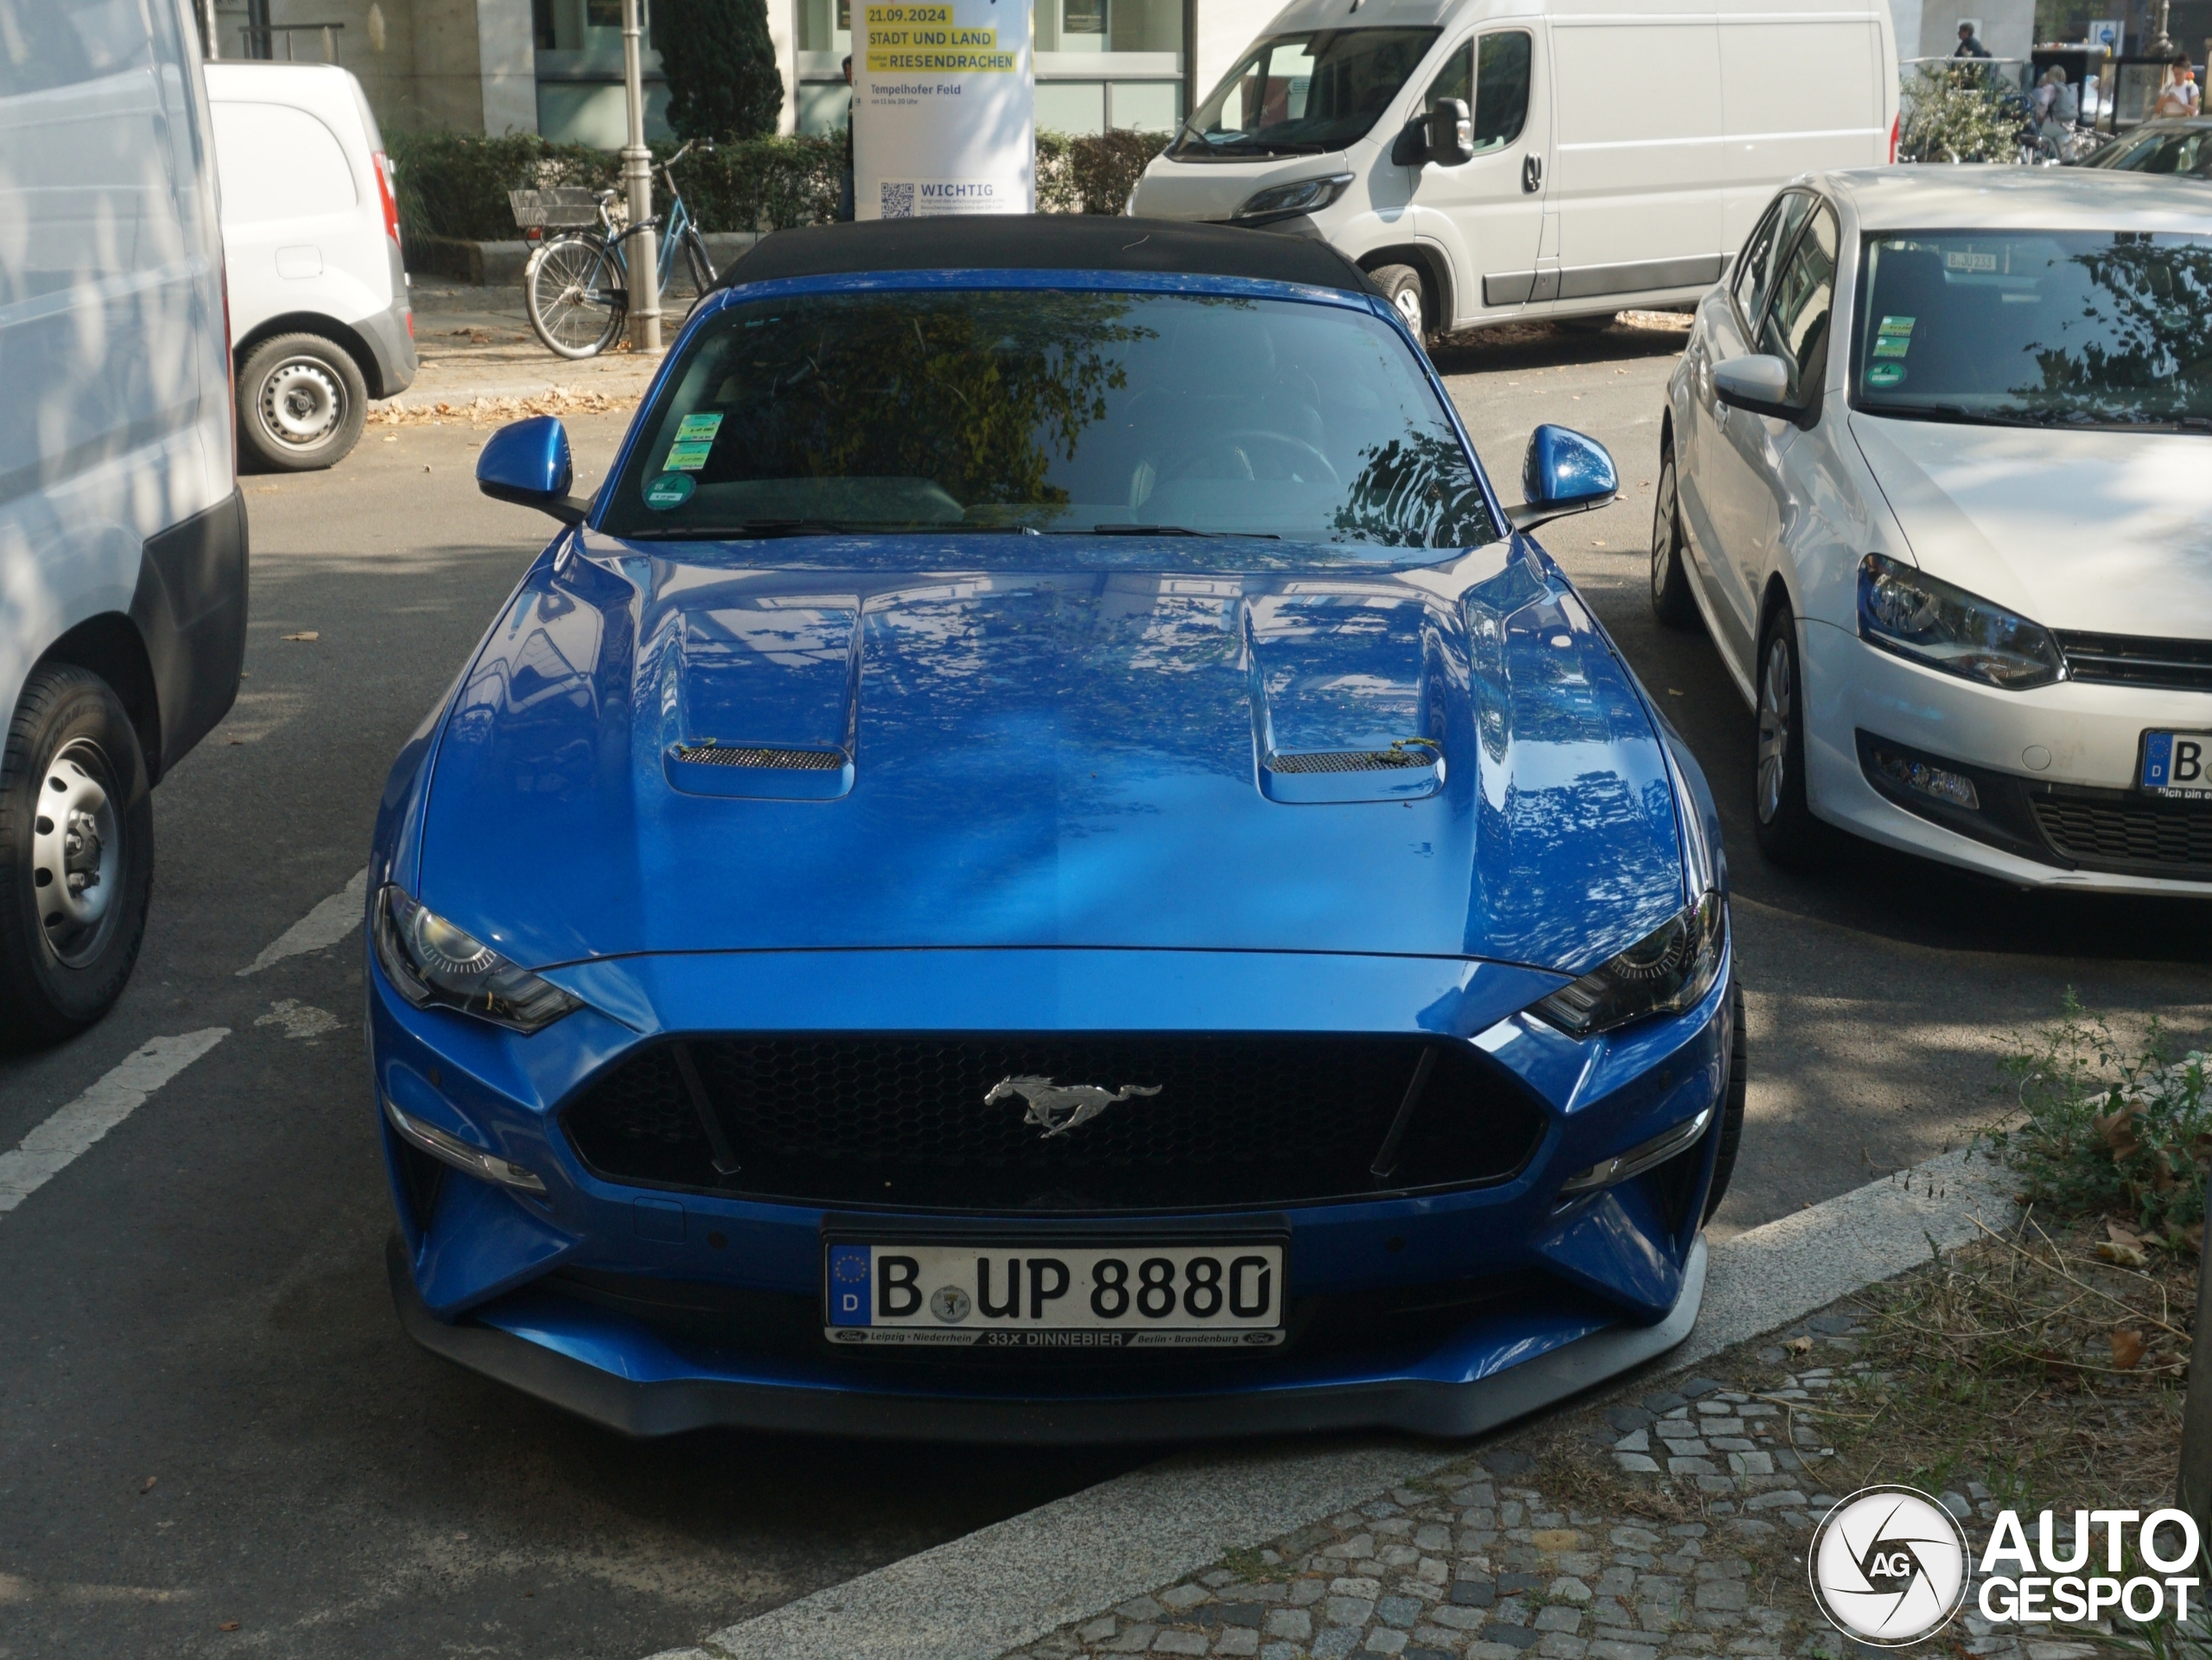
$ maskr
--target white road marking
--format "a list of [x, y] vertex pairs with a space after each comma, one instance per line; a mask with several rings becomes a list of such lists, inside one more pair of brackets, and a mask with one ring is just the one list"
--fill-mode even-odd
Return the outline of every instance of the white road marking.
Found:
[[361, 920], [368, 873], [365, 868], [357, 873], [340, 893], [326, 898], [261, 951], [251, 964], [237, 971], [237, 977], [245, 977], [288, 957], [325, 949], [343, 940]]
[[0, 1155], [0, 1215], [6, 1214], [127, 1117], [156, 1091], [216, 1046], [230, 1031], [219, 1026], [181, 1035], [154, 1038], [29, 1133], [18, 1147]]
[[339, 1022], [334, 1015], [321, 1008], [288, 998], [272, 1003], [270, 1012], [256, 1018], [256, 1027], [277, 1026], [283, 1027], [285, 1038], [295, 1040], [312, 1040], [336, 1029]]

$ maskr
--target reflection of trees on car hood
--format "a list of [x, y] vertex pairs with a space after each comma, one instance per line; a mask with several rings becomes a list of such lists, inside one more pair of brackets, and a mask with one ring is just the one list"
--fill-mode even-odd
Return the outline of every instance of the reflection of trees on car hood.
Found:
[[858, 298], [810, 315], [808, 326], [779, 328], [773, 319], [735, 340], [732, 378], [719, 400], [736, 404], [742, 428], [732, 449], [753, 477], [898, 477], [932, 479], [964, 505], [1062, 504], [1067, 492], [1046, 481], [1055, 450], [1072, 461], [1082, 430], [1107, 415], [1106, 392], [1126, 385], [1126, 370], [1108, 347], [1153, 337], [1152, 330], [1127, 322], [1128, 296], [1095, 294], [949, 295], [939, 306], [919, 306], [912, 292], [882, 301]]

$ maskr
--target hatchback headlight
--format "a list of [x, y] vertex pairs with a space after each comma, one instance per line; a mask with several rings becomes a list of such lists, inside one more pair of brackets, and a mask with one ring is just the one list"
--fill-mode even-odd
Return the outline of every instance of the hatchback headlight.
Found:
[[1268, 188], [1254, 194], [1235, 211], [1234, 219], [1240, 221], [1281, 218], [1319, 211], [1336, 202], [1355, 178], [1350, 172]]
[[380, 890], [374, 921], [374, 944], [379, 964], [399, 993], [416, 1007], [443, 1006], [531, 1035], [582, 1006], [582, 1002], [547, 980], [518, 967], [462, 930], [420, 906], [395, 884]]
[[1936, 669], [2006, 690], [2023, 690], [2050, 684], [2066, 677], [2065, 662], [2054, 639], [2044, 627], [1965, 590], [1881, 555], [1868, 554], [1859, 569], [1858, 613], [1862, 639]]
[[1695, 1004], [1711, 988], [1719, 969], [1725, 941], [1726, 906], [1719, 892], [1709, 891], [1659, 929], [1577, 980], [1534, 1005], [1533, 1013], [1577, 1039], [1610, 1031], [1649, 1015], [1681, 1011]]

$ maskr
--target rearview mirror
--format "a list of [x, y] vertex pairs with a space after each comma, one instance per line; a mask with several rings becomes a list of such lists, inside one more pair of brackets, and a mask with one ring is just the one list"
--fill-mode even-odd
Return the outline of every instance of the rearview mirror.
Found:
[[1563, 427], [1545, 423], [1532, 432], [1524, 456], [1522, 474], [1524, 505], [1508, 510], [1508, 518], [1514, 530], [1525, 531], [1553, 518], [1605, 506], [1618, 497], [1618, 473], [1608, 451], [1593, 439]]
[[1442, 99], [1428, 111], [1427, 135], [1427, 160], [1452, 167], [1471, 160], [1474, 153], [1471, 117], [1468, 104], [1458, 99]]
[[1783, 419], [1795, 419], [1802, 411], [1787, 402], [1790, 378], [1788, 365], [1777, 356], [1760, 354], [1734, 358], [1715, 366], [1712, 373], [1717, 399], [1755, 414]]
[[571, 452], [564, 428], [556, 417], [541, 415], [502, 427], [484, 444], [475, 473], [481, 493], [495, 499], [537, 508], [569, 525], [581, 524], [589, 512], [590, 500], [569, 494], [573, 480]]

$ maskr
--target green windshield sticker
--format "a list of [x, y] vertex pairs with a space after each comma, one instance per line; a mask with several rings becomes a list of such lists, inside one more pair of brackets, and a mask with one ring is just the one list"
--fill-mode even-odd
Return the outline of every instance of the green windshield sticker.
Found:
[[706, 466], [712, 447], [709, 442], [680, 442], [671, 444], [664, 462], [664, 470], [671, 472], [696, 472]]
[[680, 443], [696, 442], [710, 442], [715, 436], [724, 417], [717, 413], [686, 415], [680, 423], [673, 442]]
[[685, 504], [693, 495], [696, 480], [687, 473], [665, 472], [653, 478], [645, 487], [643, 494], [645, 506], [657, 512], [671, 511]]
[[1866, 384], [1872, 388], [1886, 390], [1902, 384], [1906, 377], [1906, 368], [1903, 364], [1891, 362], [1879, 362], [1869, 366], [1866, 374]]
[[1903, 358], [1908, 354], [1916, 318], [1911, 316], [1885, 315], [1879, 323], [1872, 351], [1874, 358]]

